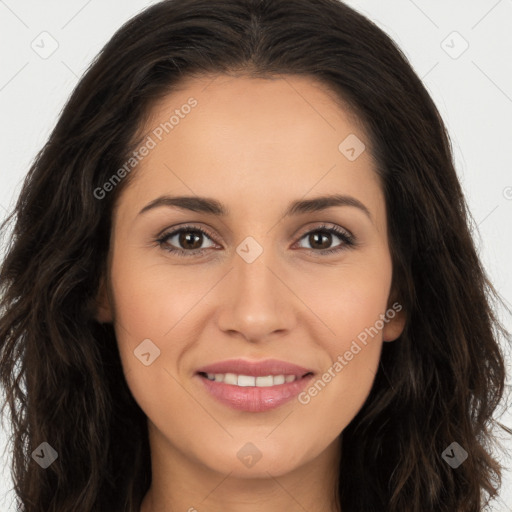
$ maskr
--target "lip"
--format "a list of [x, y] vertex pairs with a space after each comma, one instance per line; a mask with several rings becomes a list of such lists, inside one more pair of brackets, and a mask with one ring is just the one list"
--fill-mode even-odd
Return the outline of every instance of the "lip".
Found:
[[[314, 375], [312, 370], [290, 363], [273, 359], [261, 361], [251, 361], [240, 359], [224, 361], [205, 366], [197, 370], [196, 378], [200, 379], [206, 391], [220, 402], [234, 409], [249, 412], [262, 412], [277, 408], [295, 398], [307, 385]], [[207, 373], [234, 373], [240, 375], [258, 376], [275, 375], [296, 375], [297, 381], [266, 387], [243, 387], [227, 384], [223, 382], [211, 381], [202, 375]]]
[[199, 368], [196, 372], [201, 373], [234, 373], [240, 375], [258, 376], [275, 375], [294, 375], [297, 377], [302, 377], [308, 373], [314, 373], [313, 370], [294, 364], [275, 359], [270, 359], [259, 361], [253, 361], [242, 359], [233, 359], [219, 362]]

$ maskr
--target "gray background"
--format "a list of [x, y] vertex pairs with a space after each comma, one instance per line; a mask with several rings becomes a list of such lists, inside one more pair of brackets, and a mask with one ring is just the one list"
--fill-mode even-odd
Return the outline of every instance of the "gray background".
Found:
[[[512, 0], [430, 0], [389, 0], [385, 2], [365, 0], [348, 0], [347, 3], [370, 18], [397, 42], [430, 92], [446, 123], [452, 139], [457, 169], [479, 233], [476, 239], [485, 267], [498, 290], [510, 305], [512, 294], [512, 244], [510, 235], [512, 215], [512, 70]], [[154, 1], [126, 0], [122, 2], [90, 0], [47, 1], [25, 0], [0, 0], [0, 156], [0, 218], [10, 209], [32, 160], [47, 138], [67, 98], [90, 62], [119, 26]], [[11, 481], [7, 467], [10, 463], [8, 452], [3, 453], [7, 432], [0, 434], [1, 466], [7, 466], [0, 475], [0, 510], [12, 510]], [[512, 511], [512, 474], [509, 470], [505, 475], [501, 497], [491, 506], [494, 512]], [[500, 421], [512, 428], [512, 415], [509, 411]], [[512, 320], [499, 311], [507, 329], [512, 330]], [[501, 434], [505, 448], [510, 451], [512, 439]], [[500, 457], [510, 468], [512, 460], [500, 451]]]

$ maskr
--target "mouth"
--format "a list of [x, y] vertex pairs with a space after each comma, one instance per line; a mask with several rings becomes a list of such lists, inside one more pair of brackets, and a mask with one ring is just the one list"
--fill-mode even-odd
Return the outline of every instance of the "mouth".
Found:
[[296, 397], [313, 377], [314, 372], [306, 368], [282, 361], [274, 360], [269, 360], [258, 362], [239, 359], [221, 362], [201, 368], [196, 373], [207, 393], [221, 403], [235, 409], [248, 412], [262, 412], [277, 408]]
[[302, 375], [288, 374], [269, 375], [263, 376], [247, 375], [231, 373], [215, 373], [197, 372], [200, 376], [214, 382], [219, 382], [230, 385], [241, 387], [262, 387], [260, 388], [277, 386], [297, 381], [313, 374], [312, 372], [308, 372]]

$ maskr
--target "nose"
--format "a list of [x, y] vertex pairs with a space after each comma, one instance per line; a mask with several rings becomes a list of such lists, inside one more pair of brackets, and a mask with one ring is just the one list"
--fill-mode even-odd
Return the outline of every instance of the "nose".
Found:
[[218, 328], [232, 336], [237, 336], [253, 343], [263, 342], [278, 335], [283, 335], [293, 329], [296, 323], [297, 306], [300, 302], [291, 289], [289, 284], [290, 276], [277, 261], [276, 257], [271, 257], [271, 250], [266, 250], [254, 261], [249, 263], [236, 253], [233, 259], [234, 267], [222, 284], [218, 291], [219, 301], [217, 316]]

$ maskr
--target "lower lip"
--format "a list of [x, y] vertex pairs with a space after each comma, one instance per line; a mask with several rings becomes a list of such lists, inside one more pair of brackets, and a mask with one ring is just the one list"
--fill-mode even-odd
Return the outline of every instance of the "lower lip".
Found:
[[201, 375], [197, 375], [202, 381], [207, 390], [218, 400], [234, 409], [250, 412], [262, 412], [276, 408], [293, 399], [302, 391], [313, 377], [313, 375], [309, 375], [295, 381], [274, 386], [264, 387], [242, 387], [209, 380]]

